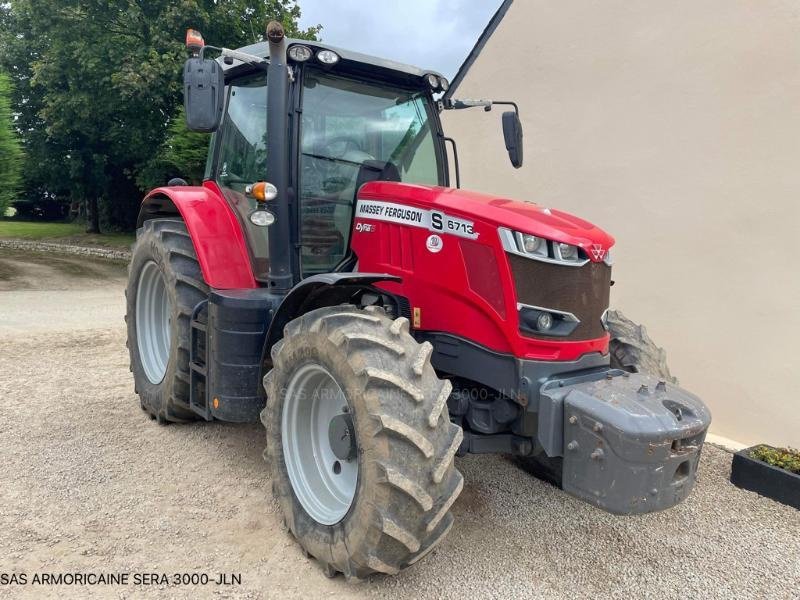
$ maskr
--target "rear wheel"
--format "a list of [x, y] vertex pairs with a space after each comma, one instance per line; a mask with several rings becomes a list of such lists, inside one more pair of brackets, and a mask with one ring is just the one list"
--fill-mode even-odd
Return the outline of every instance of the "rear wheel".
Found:
[[135, 390], [139, 394], [142, 408], [161, 422], [194, 420], [196, 416], [189, 408], [189, 340], [191, 314], [196, 305], [207, 297], [208, 288], [203, 279], [192, 242], [183, 222], [178, 220], [156, 219], [146, 222], [138, 234], [132, 252], [126, 296], [127, 309], [126, 314], [130, 368], [134, 376]]
[[281, 506], [288, 527], [307, 553], [320, 560], [329, 576], [341, 571], [349, 578], [360, 578], [375, 572], [393, 574], [419, 560], [438, 544], [450, 529], [453, 518], [449, 510], [463, 487], [463, 479], [452, 462], [463, 436], [461, 429], [450, 422], [446, 404], [452, 385], [438, 379], [430, 363], [431, 344], [419, 344], [409, 335], [407, 318], [389, 319], [382, 310], [366, 311], [348, 305], [317, 309], [287, 324], [284, 338], [272, 348], [273, 368], [264, 381], [268, 399], [261, 418], [267, 429], [267, 453], [273, 480], [273, 490]]

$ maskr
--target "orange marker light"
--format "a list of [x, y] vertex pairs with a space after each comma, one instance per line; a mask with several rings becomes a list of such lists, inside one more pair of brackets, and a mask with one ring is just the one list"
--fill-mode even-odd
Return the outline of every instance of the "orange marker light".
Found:
[[215, 397], [213, 400], [213, 405], [214, 409], [218, 409], [219, 407], [219, 399]]
[[202, 36], [200, 32], [196, 30], [192, 29], [188, 29], [186, 33], [186, 46], [190, 51], [195, 52], [199, 52], [205, 44]]
[[245, 193], [259, 202], [265, 202], [274, 200], [277, 196], [278, 192], [277, 188], [273, 184], [261, 181], [253, 184], [246, 187]]

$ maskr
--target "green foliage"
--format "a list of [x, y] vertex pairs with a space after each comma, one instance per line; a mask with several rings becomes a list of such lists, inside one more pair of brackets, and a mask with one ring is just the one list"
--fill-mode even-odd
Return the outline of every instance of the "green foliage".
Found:
[[[88, 202], [94, 222], [100, 218], [96, 200], [101, 199], [102, 212], [112, 219], [127, 219], [142, 197], [136, 182], [154, 184], [146, 177], [136, 177], [141, 170], [181, 168], [187, 165], [196, 174], [198, 149], [208, 143], [172, 129], [182, 100], [181, 71], [186, 55], [183, 40], [186, 28], [200, 29], [209, 43], [234, 48], [261, 40], [268, 19], [280, 18], [291, 36], [313, 38], [320, 28], [299, 30], [296, 23], [300, 12], [294, 0], [19, 0], [0, 4], [0, 67], [7, 70], [16, 86], [11, 105], [19, 112], [18, 127], [24, 134], [26, 191]], [[116, 225], [134, 226], [128, 221]]]
[[11, 85], [7, 75], [0, 73], [0, 218], [4, 215], [19, 191], [21, 182], [22, 154], [21, 146], [14, 125], [11, 103]]
[[752, 457], [756, 459], [791, 472], [800, 474], [800, 452], [791, 448], [774, 448], [762, 445], [755, 448], [750, 453]]
[[203, 178], [206, 159], [211, 135], [189, 131], [186, 126], [184, 110], [182, 106], [169, 125], [167, 138], [158, 151], [144, 166], [137, 175], [137, 183], [141, 189], [149, 189], [162, 185], [174, 177], [181, 177], [191, 184], [195, 185], [201, 182]]
[[40, 240], [49, 238], [66, 237], [79, 234], [81, 231], [81, 225], [71, 223], [51, 222], [46, 223], [0, 219], [0, 238], [9, 238], [31, 240]]

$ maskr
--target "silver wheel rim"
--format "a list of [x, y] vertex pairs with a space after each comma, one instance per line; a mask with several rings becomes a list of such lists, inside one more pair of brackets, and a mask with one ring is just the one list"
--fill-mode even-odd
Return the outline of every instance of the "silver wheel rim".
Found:
[[169, 358], [171, 337], [170, 333], [171, 311], [165, 280], [158, 265], [150, 260], [143, 267], [139, 279], [136, 296], [136, 328], [139, 357], [147, 379], [154, 384], [160, 383], [165, 375]]
[[316, 521], [325, 525], [332, 525], [342, 520], [347, 513], [355, 496], [359, 470], [357, 456], [349, 460], [342, 460], [335, 455], [329, 441], [329, 427], [333, 418], [349, 411], [348, 403], [339, 385], [325, 368], [316, 364], [307, 364], [296, 370], [287, 387], [282, 414], [282, 444], [285, 463], [294, 492], [306, 512]]

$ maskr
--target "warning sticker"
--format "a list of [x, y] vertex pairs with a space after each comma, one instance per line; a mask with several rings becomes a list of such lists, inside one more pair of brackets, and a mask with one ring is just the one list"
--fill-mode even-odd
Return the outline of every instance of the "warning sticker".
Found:
[[423, 209], [390, 202], [367, 200], [358, 200], [355, 217], [379, 220], [423, 228], [436, 232], [449, 234], [470, 239], [477, 239], [479, 234], [474, 231], [474, 223], [468, 220], [450, 216], [440, 211]]

